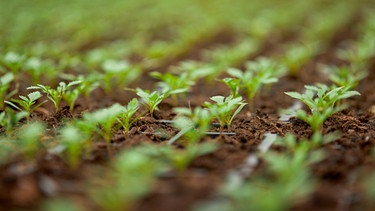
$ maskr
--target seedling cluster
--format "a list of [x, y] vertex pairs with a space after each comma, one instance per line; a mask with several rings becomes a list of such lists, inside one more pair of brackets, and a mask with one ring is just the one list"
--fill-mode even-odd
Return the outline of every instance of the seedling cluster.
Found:
[[[221, 0], [213, 4], [201, 1], [180, 1], [162, 0], [151, 4], [145, 0], [114, 1], [109, 4], [102, 0], [65, 2], [49, 2], [45, 0], [36, 2], [5, 1], [0, 3], [0, 124], [0, 200], [8, 210], [31, 209], [68, 209], [63, 205], [70, 204], [72, 210], [156, 210], [168, 203], [168, 209], [227, 210], [299, 210], [318, 197], [323, 184], [342, 186], [349, 195], [358, 187], [364, 188], [362, 199], [344, 204], [346, 198], [337, 193], [339, 207], [328, 209], [346, 210], [374, 198], [372, 178], [358, 181], [362, 174], [358, 169], [373, 162], [369, 149], [374, 146], [373, 118], [374, 104], [371, 81], [375, 51], [375, 10], [365, 1], [299, 1], [283, 2], [269, 1]], [[301, 105], [294, 114], [299, 119], [279, 120], [278, 111], [292, 106], [297, 100]], [[251, 173], [242, 175], [241, 181], [229, 176], [231, 171], [247, 165], [252, 166]], [[278, 136], [276, 142], [262, 142], [266, 133]], [[50, 22], [52, 16], [60, 17]]]

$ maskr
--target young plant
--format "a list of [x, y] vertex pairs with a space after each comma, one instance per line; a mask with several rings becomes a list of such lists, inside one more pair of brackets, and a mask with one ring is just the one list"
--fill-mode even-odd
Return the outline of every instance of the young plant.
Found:
[[[34, 106], [33, 106], [37, 101], [38, 99], [42, 97], [42, 95], [38, 90], [27, 95], [27, 97], [23, 96], [19, 96], [20, 99], [11, 99], [12, 102], [8, 101], [3, 101], [6, 103], [17, 109], [22, 112], [26, 112], [27, 114], [26, 118], [29, 123], [31, 113], [36, 109], [46, 102], [47, 101], [44, 101]], [[15, 104], [13, 103], [16, 103], [20, 106], [18, 106]]]
[[360, 95], [357, 91], [349, 90], [343, 87], [329, 87], [323, 84], [317, 84], [317, 86], [305, 85], [306, 91], [302, 94], [295, 92], [285, 92], [285, 94], [293, 98], [300, 100], [308, 106], [312, 114], [308, 114], [302, 110], [297, 110], [297, 117], [309, 124], [312, 128], [314, 132], [319, 132], [325, 120], [332, 115], [340, 111], [346, 107], [344, 105], [336, 106], [335, 104], [340, 100], [348, 98], [356, 95]]
[[[197, 210], [217, 210], [221, 211], [238, 210], [289, 210], [295, 202], [302, 199], [313, 191], [314, 181], [309, 171], [309, 166], [323, 159], [323, 155], [320, 151], [312, 152], [311, 147], [308, 141], [297, 141], [293, 136], [287, 136], [286, 152], [280, 153], [269, 151], [263, 153], [261, 157], [267, 165], [263, 171], [254, 176], [249, 180], [244, 183], [239, 183], [235, 180], [228, 180], [220, 191], [224, 196], [230, 199], [214, 205], [208, 204]], [[284, 139], [280, 141], [284, 142]]]
[[141, 103], [147, 108], [151, 116], [153, 116], [154, 111], [158, 109], [158, 105], [165, 99], [169, 96], [170, 93], [168, 91], [161, 93], [160, 93], [156, 91], [151, 92], [147, 90], [144, 90], [140, 88], [137, 88], [135, 91], [138, 96], [141, 97], [142, 101]]
[[193, 111], [188, 108], [174, 108], [174, 112], [176, 112], [177, 116], [173, 122], [173, 126], [181, 130], [173, 138], [168, 141], [169, 144], [171, 144], [178, 140], [181, 136], [185, 136], [189, 142], [196, 143], [210, 128], [210, 124], [213, 117], [208, 110], [200, 108], [201, 107], [196, 107]]
[[119, 210], [130, 210], [136, 200], [146, 195], [151, 190], [156, 174], [165, 167], [160, 160], [148, 155], [148, 148], [146, 152], [143, 146], [133, 148], [122, 152], [114, 161], [111, 169], [105, 171], [104, 179], [92, 182], [91, 188], [89, 193], [92, 200], [99, 205], [102, 210], [114, 211]]
[[72, 168], [77, 168], [79, 164], [81, 155], [84, 150], [86, 145], [85, 142], [88, 138], [86, 134], [79, 129], [79, 128], [72, 125], [71, 126], [67, 126], [60, 130], [60, 139], [62, 144], [65, 148], [65, 152], [66, 158], [69, 164]]
[[36, 153], [40, 150], [41, 142], [41, 138], [44, 134], [45, 128], [44, 124], [43, 124], [39, 122], [35, 122], [35, 123], [24, 126], [19, 132], [18, 139], [19, 146], [22, 150], [23, 154], [28, 158], [30, 159], [35, 158]]
[[44, 60], [44, 61], [37, 57], [33, 57], [28, 59], [27, 59], [25, 64], [22, 68], [23, 70], [31, 76], [33, 84], [37, 84], [41, 82], [42, 76], [48, 76], [47, 79], [51, 79], [55, 78], [57, 72], [56, 68], [54, 64], [51, 60]]
[[153, 153], [156, 157], [160, 159], [160, 158], [167, 159], [169, 163], [170, 162], [177, 172], [181, 172], [185, 171], [189, 164], [197, 157], [211, 153], [217, 150], [218, 149], [218, 145], [212, 142], [205, 142], [200, 144], [192, 143], [187, 145], [185, 149], [181, 150], [176, 150], [173, 146], [169, 145], [167, 145], [160, 147], [157, 151]]
[[136, 113], [139, 108], [139, 103], [137, 99], [135, 98], [129, 102], [127, 106], [124, 106], [123, 110], [119, 115], [117, 120], [122, 126], [124, 130], [126, 135], [127, 135], [129, 131], [131, 126], [138, 118], [138, 117], [133, 118], [134, 114]]
[[225, 78], [221, 80], [223, 82], [227, 85], [231, 92], [231, 95], [234, 97], [239, 97], [240, 95], [239, 90], [240, 92], [240, 84], [241, 80], [237, 78]]
[[85, 113], [83, 117], [86, 122], [90, 122], [95, 123], [101, 127], [97, 129], [98, 133], [104, 138], [107, 143], [108, 150], [109, 150], [112, 133], [112, 128], [116, 122], [119, 116], [123, 111], [123, 107], [120, 104], [116, 103], [109, 107], [98, 110], [92, 113]]
[[13, 73], [6, 73], [6, 74], [0, 77], [0, 109], [3, 109], [4, 107], [4, 100], [5, 100], [13, 96], [13, 95], [17, 93], [17, 90], [12, 91], [8, 93], [10, 86], [11, 82], [14, 80], [14, 76]]
[[[64, 82], [60, 82], [58, 87], [56, 89], [52, 89], [50, 86], [46, 86], [39, 84], [37, 86], [33, 86], [26, 88], [29, 89], [38, 89], [47, 94], [48, 99], [50, 99], [53, 103], [55, 107], [55, 111], [56, 113], [59, 109], [59, 106], [61, 101], [68, 91], [72, 87], [81, 83], [81, 81], [72, 81], [67, 84]], [[67, 98], [71, 100], [70, 104], [75, 101], [73, 97], [69, 98], [69, 97]]]
[[103, 68], [104, 72], [102, 75], [101, 73], [101, 79], [102, 85], [104, 90], [108, 93], [112, 90], [112, 87], [117, 86], [123, 86], [128, 84], [136, 79], [140, 74], [140, 70], [138, 67], [134, 67], [130, 66], [127, 62], [123, 61], [110, 60], [106, 60], [102, 65], [102, 70]]
[[285, 55], [282, 59], [281, 57], [281, 61], [287, 68], [288, 74], [291, 76], [296, 76], [300, 67], [312, 58], [317, 53], [319, 49], [319, 45], [316, 43], [309, 43], [309, 44], [302, 45], [304, 44], [299, 44], [291, 47], [286, 51]]
[[2, 58], [1, 62], [0, 60], [2, 66], [5, 67], [6, 70], [11, 71], [14, 75], [14, 76], [18, 78], [19, 72], [21, 68], [25, 61], [26, 57], [23, 55], [18, 54], [14, 52], [9, 52]]
[[153, 72], [152, 71], [151, 76], [159, 80], [158, 85], [161, 89], [163, 91], [167, 91], [171, 94], [173, 98], [175, 103], [177, 103], [177, 94], [184, 93], [188, 92], [191, 86], [195, 84], [195, 81], [194, 81], [189, 78], [187, 73], [183, 73], [177, 76], [170, 73], [165, 73], [163, 74], [159, 72]]
[[0, 127], [1, 125], [4, 129], [5, 127], [6, 132], [9, 132], [13, 130], [19, 121], [27, 116], [29, 114], [26, 112], [16, 112], [13, 110], [9, 108], [6, 108], [4, 112], [3, 110], [0, 114]]
[[336, 85], [340, 87], [342, 86], [351, 89], [355, 88], [358, 84], [360, 80], [364, 79], [368, 74], [368, 73], [364, 67], [357, 67], [353, 65], [349, 66], [343, 66], [339, 67], [335, 66], [324, 66], [322, 67], [322, 71], [327, 74], [328, 74], [329, 79]]
[[241, 70], [233, 68], [228, 69], [228, 73], [236, 79], [240, 81], [239, 87], [244, 90], [244, 91], [247, 96], [251, 110], [253, 106], [253, 100], [260, 90], [262, 85], [274, 83], [278, 81], [277, 76], [283, 73], [283, 68], [279, 65], [275, 63], [270, 60], [263, 58], [256, 61], [247, 63], [247, 67], [246, 71], [242, 72]]
[[236, 97], [235, 99], [232, 95], [228, 96], [229, 97], [217, 96], [211, 97], [210, 99], [216, 103], [212, 104], [206, 101], [203, 105], [208, 108], [211, 114], [219, 121], [220, 127], [220, 128], [221, 133], [223, 129], [225, 125], [226, 125], [229, 129], [234, 118], [242, 109], [246, 104], [242, 99], [242, 97]]

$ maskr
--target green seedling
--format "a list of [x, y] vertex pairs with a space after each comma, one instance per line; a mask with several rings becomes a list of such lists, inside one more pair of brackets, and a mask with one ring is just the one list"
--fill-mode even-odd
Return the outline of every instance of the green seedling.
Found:
[[132, 125], [139, 117], [140, 116], [133, 118], [134, 114], [138, 111], [139, 107], [139, 103], [137, 99], [135, 98], [129, 102], [127, 106], [124, 106], [122, 111], [119, 115], [117, 120], [122, 126], [124, 130], [126, 135], [127, 135]]
[[51, 79], [55, 78], [56, 74], [57, 71], [55, 66], [51, 60], [46, 60], [42, 61], [39, 57], [34, 57], [27, 59], [27, 60], [24, 66], [22, 67], [26, 73], [28, 73], [31, 77], [34, 85], [40, 83], [42, 76], [48, 76], [48, 79]]
[[22, 149], [23, 153], [27, 158], [32, 159], [36, 157], [36, 153], [41, 149], [41, 138], [44, 134], [45, 128], [44, 124], [43, 124], [39, 122], [35, 122], [35, 123], [24, 126], [19, 132], [18, 139], [19, 147]]
[[18, 77], [19, 74], [18, 74], [25, 61], [26, 57], [23, 55], [18, 54], [14, 52], [9, 52], [5, 54], [1, 61], [1, 65], [7, 70], [9, 70], [13, 73], [15, 77]]
[[305, 45], [301, 44], [290, 47], [286, 52], [284, 57], [282, 59], [281, 57], [281, 61], [287, 68], [288, 74], [291, 76], [296, 76], [300, 67], [311, 59], [317, 53], [319, 49], [319, 45], [316, 43], [310, 43]]
[[174, 148], [170, 145], [163, 146], [159, 151], [161, 155], [162, 156], [166, 158], [169, 162], [171, 162], [174, 167], [178, 172], [182, 172], [185, 171], [189, 164], [196, 158], [203, 155], [211, 153], [217, 150], [219, 146], [214, 143], [210, 142], [204, 142], [206, 143], [196, 144], [194, 143], [188, 144], [184, 150], [180, 150], [172, 149]]
[[[252, 179], [244, 183], [239, 183], [235, 180], [231, 180], [227, 181], [221, 191], [223, 195], [231, 200], [221, 202], [220, 204], [215, 206], [216, 210], [224, 211], [235, 210], [288, 210], [297, 201], [302, 199], [312, 191], [314, 186], [314, 182], [308, 168], [312, 164], [321, 161], [324, 157], [321, 151], [312, 151], [311, 144], [307, 141], [298, 141], [292, 136], [288, 136], [280, 141], [286, 148], [285, 152], [279, 153], [271, 151], [267, 151], [260, 156], [267, 165], [265, 172], [261, 172], [251, 178]], [[208, 209], [211, 207], [208, 205], [203, 209], [198, 210]]]
[[178, 140], [181, 136], [185, 136], [189, 142], [196, 143], [200, 138], [204, 136], [206, 132], [210, 129], [210, 124], [213, 117], [208, 110], [200, 108], [201, 107], [197, 107], [193, 110], [186, 108], [174, 108], [174, 112], [176, 112], [177, 116], [173, 122], [173, 126], [180, 130], [180, 132], [176, 134], [173, 138], [168, 141], [169, 144], [171, 144]]
[[86, 133], [82, 132], [78, 127], [72, 126], [66, 126], [60, 130], [60, 137], [61, 143], [65, 148], [65, 156], [67, 161], [72, 168], [77, 168], [79, 164], [81, 155], [85, 148], [87, 144], [85, 143], [88, 138]]
[[358, 85], [359, 81], [365, 78], [368, 74], [368, 73], [364, 67], [357, 67], [353, 65], [349, 66], [343, 66], [339, 67], [335, 66], [324, 66], [322, 67], [322, 71], [327, 74], [328, 74], [329, 79], [336, 85], [340, 87], [345, 87], [349, 89], [353, 89], [354, 88]]
[[153, 116], [154, 111], [158, 109], [158, 105], [165, 99], [169, 96], [170, 93], [168, 91], [161, 93], [160, 93], [156, 91], [151, 92], [147, 90], [144, 90], [140, 88], [137, 88], [135, 91], [138, 96], [141, 97], [142, 101], [141, 103], [147, 108], [151, 116]]
[[152, 71], [151, 76], [161, 81], [158, 82], [158, 87], [165, 92], [169, 92], [172, 96], [174, 100], [175, 103], [177, 103], [177, 94], [189, 92], [191, 86], [195, 84], [194, 80], [189, 79], [187, 74], [183, 73], [177, 76], [170, 73], [165, 73], [163, 74], [159, 72], [153, 72]]
[[231, 95], [234, 97], [239, 97], [240, 95], [239, 90], [240, 92], [240, 84], [241, 80], [237, 78], [225, 78], [221, 80], [223, 82], [227, 85], [231, 92]]
[[236, 79], [240, 81], [239, 88], [243, 90], [247, 96], [251, 110], [253, 106], [253, 100], [260, 90], [262, 85], [274, 83], [278, 81], [277, 76], [281, 75], [284, 70], [280, 66], [268, 59], [262, 58], [256, 61], [247, 63], [247, 67], [246, 71], [242, 72], [241, 70], [233, 68], [228, 69], [228, 73]]
[[115, 124], [119, 116], [123, 111], [123, 106], [119, 105], [121, 104], [116, 103], [109, 107], [98, 110], [92, 113], [85, 113], [83, 117], [86, 122], [91, 122], [91, 124], [96, 124], [101, 127], [97, 129], [97, 132], [104, 138], [107, 143], [108, 150], [109, 150], [112, 133], [112, 128]]
[[6, 100], [8, 99], [17, 93], [17, 90], [12, 90], [14, 91], [9, 92], [9, 90], [11, 83], [14, 79], [14, 77], [13, 73], [6, 73], [6, 74], [0, 77], [0, 109], [3, 109], [4, 107], [4, 100]]
[[[55, 107], [55, 111], [56, 113], [59, 109], [60, 103], [61, 101], [67, 93], [71, 95], [76, 95], [76, 93], [74, 94], [71, 89], [72, 87], [81, 83], [81, 81], [72, 81], [67, 84], [64, 82], [60, 82], [58, 87], [56, 89], [52, 89], [50, 86], [46, 86], [39, 84], [37, 86], [33, 86], [26, 88], [29, 89], [38, 89], [47, 94], [47, 98], [51, 100], [53, 103]], [[71, 97], [65, 97], [70, 100], [70, 104], [75, 101], [74, 97], [70, 96]]]
[[117, 86], [122, 86], [127, 85], [136, 79], [140, 74], [140, 70], [139, 68], [130, 66], [127, 62], [123, 61], [109, 60], [107, 60], [103, 63], [102, 68], [104, 72], [101, 76], [100, 80], [105, 91], [108, 93], [112, 90], [112, 87]]
[[72, 81], [81, 81], [81, 82], [75, 90], [80, 90], [81, 93], [87, 98], [93, 90], [95, 90], [99, 85], [100, 87], [100, 77], [95, 73], [93, 73], [85, 75], [80, 75], [76, 76], [76, 75], [62, 73], [60, 76], [61, 78]]
[[219, 121], [220, 127], [220, 128], [221, 133], [223, 129], [226, 124], [229, 129], [234, 118], [242, 109], [246, 104], [242, 99], [242, 97], [236, 97], [235, 99], [232, 95], [228, 96], [229, 97], [217, 96], [211, 97], [210, 99], [216, 103], [212, 104], [206, 101], [203, 105], [208, 108], [211, 114]]
[[372, 35], [367, 35], [369, 36], [366, 36], [360, 41], [352, 48], [339, 50], [337, 54], [342, 59], [348, 61], [352, 64], [361, 65], [366, 64], [375, 54], [375, 40]]
[[101, 181], [97, 181], [93, 183], [90, 195], [93, 201], [99, 205], [101, 209], [110, 211], [123, 210], [130, 210], [135, 201], [150, 192], [155, 176], [163, 167], [162, 163], [157, 159], [152, 158], [141, 146], [128, 150], [124, 151], [113, 161], [111, 170], [105, 172], [107, 173]]
[[[44, 101], [34, 106], [38, 99], [42, 97], [42, 94], [38, 91], [35, 92], [33, 92], [27, 95], [27, 97], [23, 96], [19, 96], [20, 99], [11, 99], [11, 101], [3, 101], [6, 103], [17, 109], [22, 112], [26, 112], [27, 114], [26, 118], [29, 123], [31, 113], [36, 109], [46, 102], [47, 101]], [[18, 106], [15, 104], [13, 103], [16, 103], [20, 106]]]
[[28, 113], [26, 112], [16, 112], [9, 108], [6, 108], [4, 112], [3, 110], [0, 114], [0, 126], [2, 126], [6, 131], [8, 133], [12, 131], [21, 119], [27, 117]]
[[323, 124], [326, 119], [335, 113], [340, 111], [346, 107], [343, 105], [334, 105], [339, 101], [356, 95], [360, 95], [357, 91], [349, 90], [343, 87], [329, 87], [323, 84], [317, 84], [317, 86], [305, 85], [306, 91], [302, 94], [295, 92], [284, 92], [289, 96], [296, 99], [300, 100], [308, 106], [311, 112], [311, 115], [302, 110], [297, 110], [297, 117], [309, 124], [312, 128], [314, 132], [320, 131]]
[[300, 100], [308, 106], [312, 112], [317, 111], [322, 111], [330, 107], [333, 108], [338, 101], [357, 95], [360, 95], [360, 93], [356, 91], [350, 90], [344, 87], [334, 87], [336, 86], [329, 87], [323, 84], [318, 84], [315, 86], [309, 85], [305, 85], [305, 89], [306, 89], [305, 93], [301, 94], [296, 92], [284, 92], [289, 96], [296, 99]]

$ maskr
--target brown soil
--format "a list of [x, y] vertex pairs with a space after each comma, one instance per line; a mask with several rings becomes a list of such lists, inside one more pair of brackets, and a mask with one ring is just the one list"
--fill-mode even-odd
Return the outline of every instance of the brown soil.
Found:
[[[354, 24], [353, 22], [335, 35], [328, 49], [303, 66], [298, 77], [284, 77], [277, 83], [263, 90], [255, 100], [254, 109], [251, 113], [244, 110], [234, 121], [232, 127], [224, 132], [235, 132], [234, 136], [205, 137], [202, 141], [212, 141], [220, 143], [221, 147], [218, 151], [195, 159], [185, 172], [160, 177], [154, 185], [153, 191], [134, 206], [132, 210], [182, 210], [189, 210], [199, 202], [213, 198], [229, 171], [240, 166], [250, 152], [255, 152], [265, 133], [272, 132], [282, 136], [290, 132], [300, 138], [309, 137], [312, 132], [307, 124], [295, 118], [287, 122], [278, 121], [278, 112], [291, 106], [295, 102], [283, 93], [292, 90], [301, 91], [304, 84], [312, 84], [316, 82], [328, 82], [317, 70], [317, 64], [322, 63], [336, 65], [343, 63], [334, 56], [335, 50], [344, 41], [354, 39], [356, 35], [348, 31]], [[375, 114], [371, 112], [375, 105], [375, 83], [375, 64], [373, 64], [368, 77], [361, 82], [357, 89], [362, 95], [348, 100], [350, 107], [328, 119], [324, 124], [324, 134], [339, 130], [343, 134], [339, 139], [322, 147], [328, 155], [324, 160], [310, 168], [318, 182], [317, 188], [309, 197], [293, 206], [292, 210], [371, 210], [371, 203], [365, 199], [358, 175], [362, 172], [374, 169], [375, 164], [370, 152], [375, 142]], [[15, 158], [0, 167], [0, 210], [22, 209], [35, 210], [45, 198], [65, 196], [82, 203], [91, 209], [98, 209], [85, 198], [85, 185], [87, 180], [92, 177], [98, 166], [106, 166], [111, 157], [107, 152], [104, 140], [93, 145], [93, 155], [85, 160], [77, 169], [70, 169], [62, 158], [47, 152], [39, 154], [36, 161], [28, 160], [22, 157]], [[113, 135], [111, 146], [114, 152], [143, 143], [158, 144], [167, 140], [152, 133], [160, 128], [171, 134], [177, 133], [170, 125], [156, 121], [162, 119], [172, 119], [175, 114], [172, 111], [173, 106], [167, 99], [153, 117], [140, 118], [127, 137], [120, 131]], [[50, 127], [50, 135], [54, 135], [54, 128], [61, 126], [66, 119], [79, 118], [83, 111], [105, 107], [116, 102], [125, 104], [136, 95], [131, 92], [118, 90], [108, 95], [98, 88], [88, 99], [79, 99], [74, 113], [70, 113], [66, 106], [54, 115], [52, 106], [46, 105], [35, 113], [34, 117], [45, 121]], [[228, 89], [221, 83], [216, 81], [210, 84], [200, 81], [193, 89], [187, 98], [179, 102], [179, 106], [197, 106], [214, 95], [228, 95]], [[229, 43], [234, 42], [229, 33], [220, 32], [213, 42], [204, 41], [191, 48], [190, 52], [172, 59], [163, 64], [161, 69], [176, 64], [179, 60], [198, 59], [202, 50], [217, 43]], [[266, 42], [264, 46], [256, 56], [272, 55], [267, 49], [276, 52], [283, 43], [296, 38], [289, 35], [285, 38], [278, 38], [276, 42]], [[138, 83], [131, 85], [152, 89], [155, 81], [145, 74]], [[258, 165], [256, 171], [263, 167]]]

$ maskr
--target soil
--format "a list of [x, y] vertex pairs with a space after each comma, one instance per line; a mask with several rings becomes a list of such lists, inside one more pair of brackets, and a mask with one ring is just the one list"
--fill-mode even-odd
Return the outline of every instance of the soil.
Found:
[[[294, 134], [299, 138], [308, 138], [313, 133], [307, 124], [295, 118], [285, 122], [279, 120], [279, 110], [289, 108], [295, 101], [283, 93], [287, 91], [301, 91], [304, 85], [319, 82], [327, 83], [327, 79], [317, 69], [317, 65], [321, 63], [336, 65], [344, 63], [335, 56], [335, 50], [345, 42], [356, 38], [356, 34], [351, 31], [358, 22], [352, 22], [333, 37], [327, 50], [302, 67], [297, 77], [284, 77], [277, 83], [263, 90], [254, 102], [254, 109], [250, 112], [245, 108], [234, 121], [231, 128], [224, 131], [236, 134], [229, 136], [205, 137], [201, 141], [213, 141], [221, 144], [220, 149], [213, 153], [196, 158], [184, 172], [158, 178], [151, 193], [135, 204], [133, 210], [144, 211], [149, 210], [180, 211], [189, 210], [200, 202], [215, 198], [218, 189], [230, 171], [241, 166], [248, 155], [254, 152], [266, 133], [274, 133], [282, 136], [288, 133]], [[312, 166], [311, 171], [318, 182], [313, 194], [293, 205], [292, 210], [372, 210], [373, 204], [366, 199], [360, 181], [361, 175], [374, 169], [375, 161], [370, 152], [375, 143], [375, 115], [373, 111], [375, 104], [375, 82], [375, 61], [369, 69], [369, 76], [360, 83], [357, 89], [362, 95], [345, 101], [350, 105], [347, 109], [332, 116], [324, 124], [324, 134], [335, 131], [341, 131], [341, 137], [331, 143], [321, 146], [328, 156], [322, 161]], [[92, 157], [85, 159], [78, 169], [71, 169], [62, 158], [46, 151], [39, 154], [36, 161], [28, 160], [22, 157], [13, 158], [0, 167], [0, 210], [35, 210], [45, 198], [68, 197], [85, 205], [91, 210], [99, 210], [87, 198], [85, 191], [86, 182], [93, 176], [98, 167], [107, 165], [113, 156], [108, 154], [104, 140], [94, 144]], [[113, 135], [111, 144], [114, 154], [118, 151], [143, 143], [158, 145], [167, 140], [152, 133], [158, 129], [162, 129], [173, 135], [177, 131], [166, 123], [162, 123], [156, 120], [171, 120], [175, 116], [171, 109], [175, 106], [171, 101], [167, 100], [161, 104], [153, 117], [145, 117], [136, 122], [127, 137], [120, 130]], [[97, 88], [88, 99], [80, 98], [74, 111], [70, 113], [67, 106], [54, 114], [52, 105], [46, 105], [35, 112], [32, 118], [44, 120], [49, 126], [50, 136], [54, 135], [54, 129], [62, 125], [66, 119], [78, 118], [85, 112], [108, 106], [116, 102], [125, 104], [136, 95], [130, 91], [116, 90], [109, 94]], [[209, 84], [204, 81], [199, 81], [186, 98], [179, 101], [178, 106], [197, 106], [214, 95], [228, 95], [228, 90], [224, 84], [216, 81]], [[158, 69], [165, 69], [187, 59], [199, 60], [202, 51], [215, 45], [232, 43], [235, 38], [231, 37], [231, 32], [220, 32], [209, 41], [203, 41], [192, 47], [188, 53], [169, 60]], [[265, 56], [280, 51], [280, 46], [294, 39], [298, 36], [285, 33], [285, 37], [278, 37], [273, 42], [271, 36], [255, 57]], [[155, 87], [155, 81], [146, 73], [132, 87], [139, 87], [151, 89]], [[265, 166], [259, 165], [254, 170], [259, 172]], [[28, 82], [25, 76], [23, 86], [27, 87]]]

